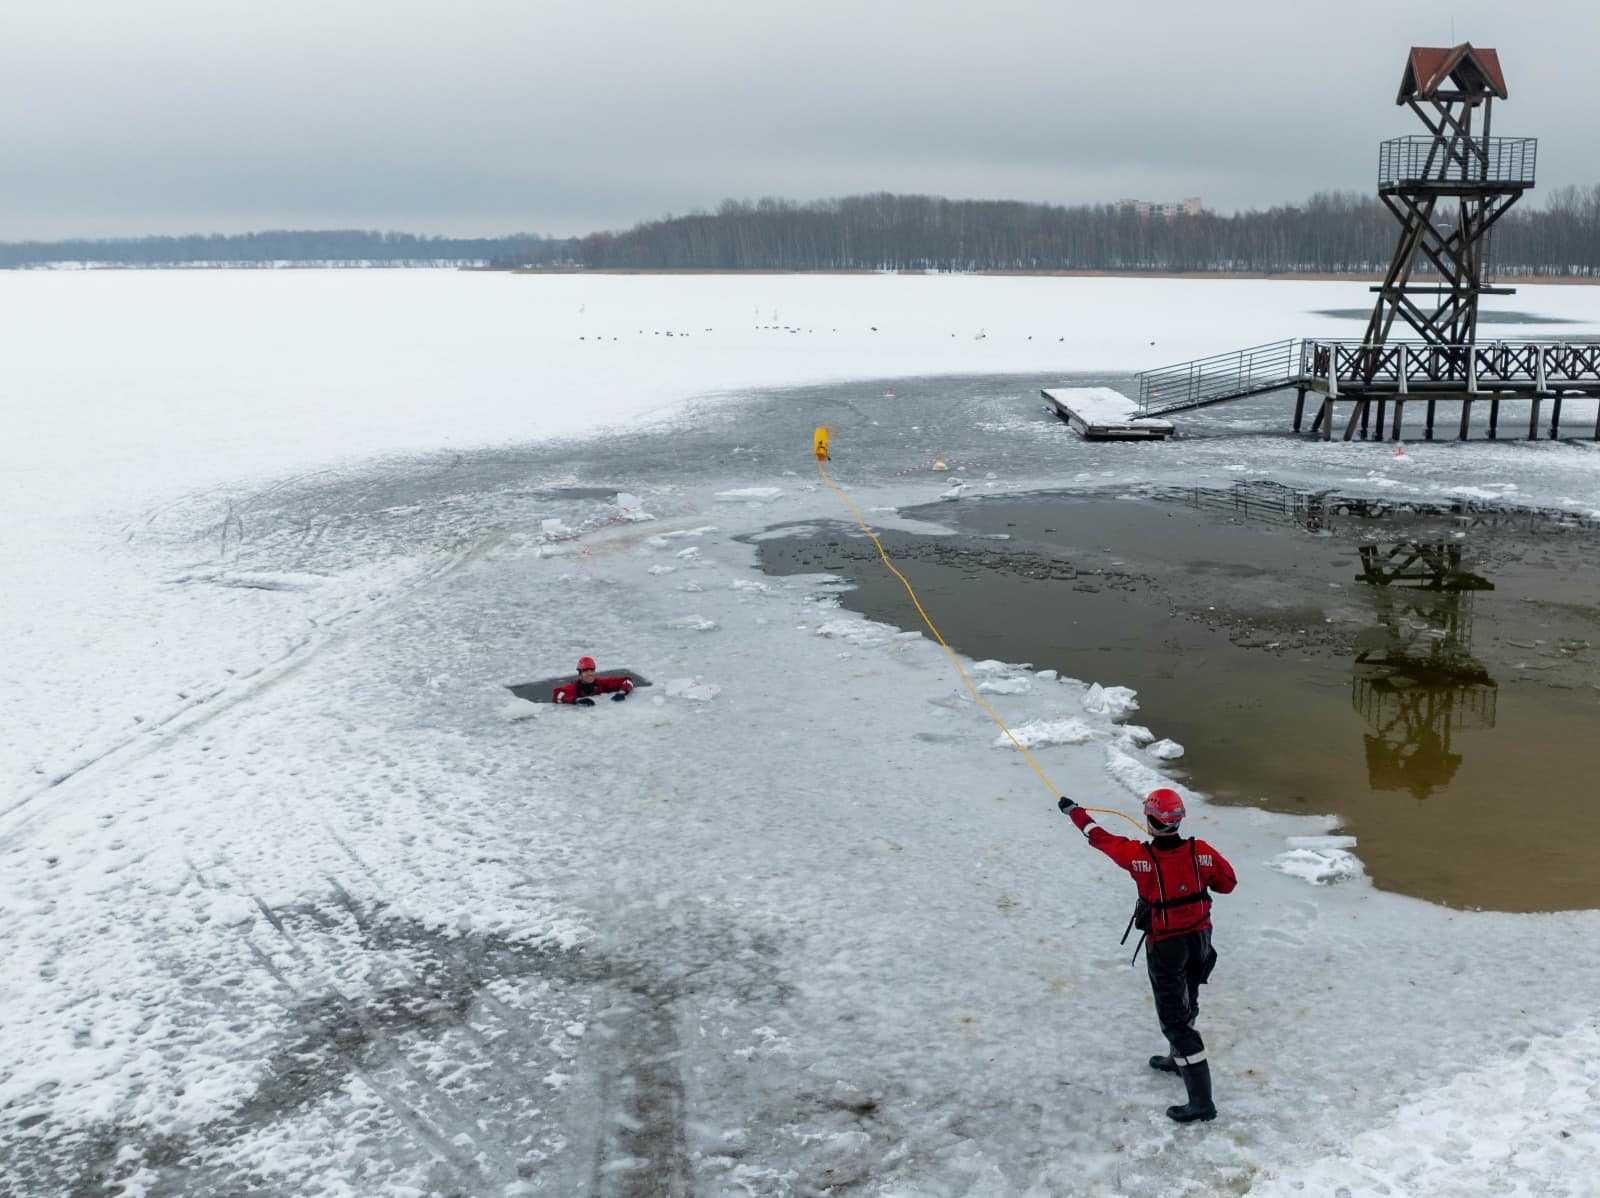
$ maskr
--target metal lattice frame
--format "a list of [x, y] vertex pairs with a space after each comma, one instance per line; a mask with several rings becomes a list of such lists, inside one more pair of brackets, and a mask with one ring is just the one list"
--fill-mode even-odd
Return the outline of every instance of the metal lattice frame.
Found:
[[[1534, 182], [1536, 139], [1489, 137], [1494, 93], [1487, 87], [1437, 92], [1426, 97], [1432, 113], [1411, 96], [1405, 100], [1432, 136], [1392, 139], [1380, 146], [1379, 197], [1402, 227], [1363, 340], [1368, 345], [1384, 344], [1398, 315], [1426, 342], [1444, 346], [1468, 346], [1476, 342], [1479, 295], [1512, 294], [1510, 289], [1488, 287], [1484, 281], [1489, 231]], [[1438, 273], [1438, 284], [1413, 283], [1414, 270], [1423, 259]], [[1455, 212], [1439, 213], [1441, 200], [1455, 200]], [[1431, 310], [1417, 300], [1431, 293], [1435, 297]], [[1481, 133], [1474, 134], [1474, 116], [1481, 109]]]

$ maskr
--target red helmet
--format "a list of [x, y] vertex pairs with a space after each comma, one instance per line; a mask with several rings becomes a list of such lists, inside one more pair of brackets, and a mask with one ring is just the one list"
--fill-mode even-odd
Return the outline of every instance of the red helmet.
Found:
[[583, 656], [578, 660], [577, 667], [577, 671], [594, 670], [597, 668], [595, 659], [589, 656]]
[[1170, 828], [1176, 827], [1186, 814], [1182, 797], [1178, 792], [1170, 788], [1160, 788], [1149, 792], [1142, 807], [1148, 821]]

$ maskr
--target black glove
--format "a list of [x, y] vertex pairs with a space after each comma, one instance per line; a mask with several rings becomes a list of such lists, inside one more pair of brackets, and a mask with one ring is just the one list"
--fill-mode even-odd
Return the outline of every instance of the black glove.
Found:
[[573, 701], [575, 705], [591, 707], [595, 706], [593, 699], [586, 697], [579, 697]]
[[611, 698], [613, 702], [621, 702], [627, 699], [629, 693], [625, 691], [620, 691], [612, 694]]
[[1058, 808], [1064, 814], [1070, 814], [1071, 810], [1077, 806], [1074, 801], [1062, 795], [1058, 801]]

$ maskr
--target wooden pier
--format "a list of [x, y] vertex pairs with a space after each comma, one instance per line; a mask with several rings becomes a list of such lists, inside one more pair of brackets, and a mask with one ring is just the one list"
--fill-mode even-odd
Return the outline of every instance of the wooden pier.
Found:
[[1169, 420], [1140, 415], [1136, 401], [1109, 387], [1044, 389], [1040, 393], [1051, 405], [1056, 415], [1085, 440], [1163, 440], [1172, 435], [1174, 427]]

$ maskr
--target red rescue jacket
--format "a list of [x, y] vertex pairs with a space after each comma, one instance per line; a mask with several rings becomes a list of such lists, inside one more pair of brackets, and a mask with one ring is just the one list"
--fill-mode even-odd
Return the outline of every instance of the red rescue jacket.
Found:
[[1104, 853], [1133, 877], [1140, 897], [1152, 906], [1149, 938], [1152, 943], [1192, 932], [1211, 929], [1209, 897], [1192, 898], [1209, 892], [1230, 893], [1238, 880], [1229, 862], [1203, 839], [1185, 839], [1173, 848], [1162, 849], [1149, 842], [1114, 835], [1101, 828], [1080, 806], [1069, 811], [1074, 823], [1096, 849]]
[[581, 697], [590, 697], [597, 694], [617, 692], [630, 693], [634, 688], [634, 684], [629, 678], [622, 676], [597, 676], [592, 683], [586, 684], [578, 680], [554, 688], [552, 694], [552, 702], [558, 704], [571, 704]]

